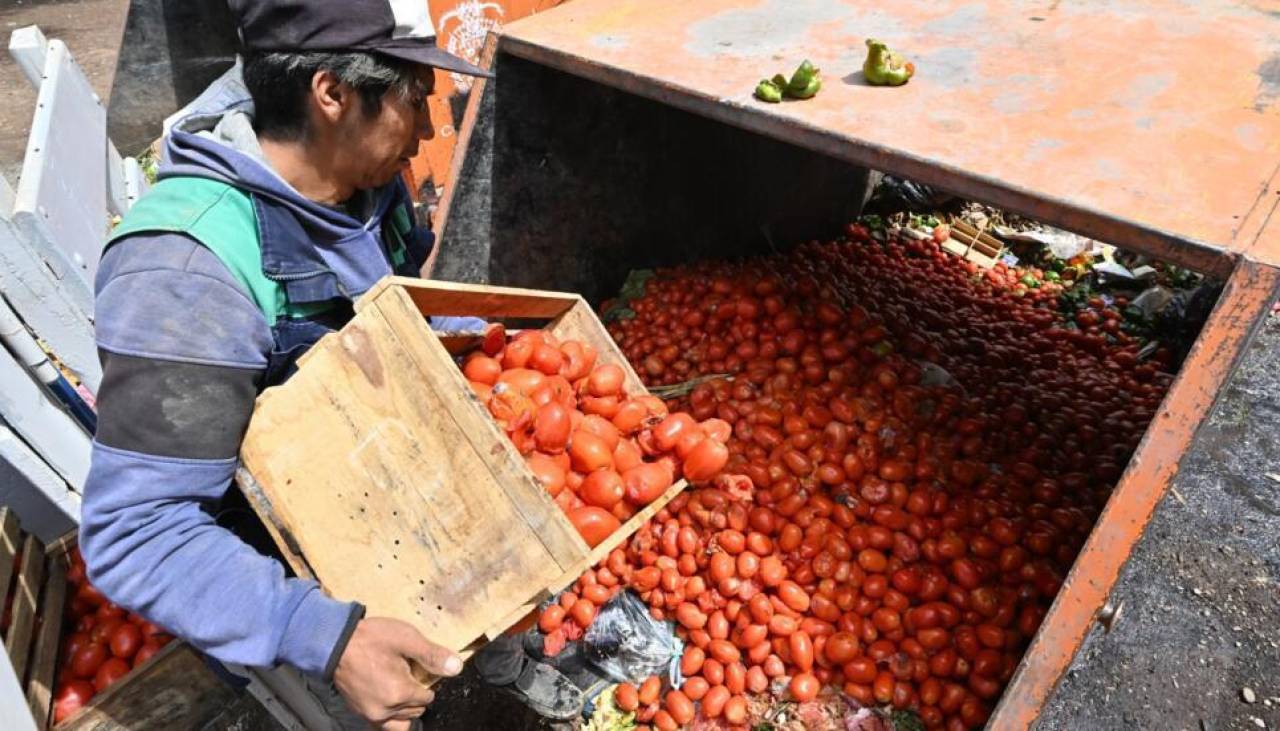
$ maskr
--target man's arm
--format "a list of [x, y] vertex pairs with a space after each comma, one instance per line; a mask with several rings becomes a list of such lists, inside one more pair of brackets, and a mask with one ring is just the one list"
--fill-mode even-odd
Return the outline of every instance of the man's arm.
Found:
[[105, 373], [98, 397], [99, 422], [85, 494], [80, 540], [90, 579], [107, 597], [163, 626], [218, 659], [261, 667], [284, 661], [312, 674], [330, 677], [363, 611], [359, 605], [327, 598], [314, 582], [287, 578], [279, 562], [259, 554], [216, 523], [208, 510], [230, 488], [238, 452], [272, 341], [267, 322], [214, 255], [184, 236], [166, 235], [125, 239], [109, 250], [100, 267], [95, 324]]

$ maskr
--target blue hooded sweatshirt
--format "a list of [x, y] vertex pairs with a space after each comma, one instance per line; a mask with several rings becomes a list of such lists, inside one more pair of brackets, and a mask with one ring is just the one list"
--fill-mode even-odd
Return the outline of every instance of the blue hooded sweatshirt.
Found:
[[[429, 250], [431, 233], [412, 225], [412, 210], [404, 184], [398, 179], [378, 190], [359, 192], [348, 206], [333, 208], [305, 199], [269, 168], [254, 138], [248, 104], [226, 112], [184, 120], [169, 135], [157, 190], [210, 181], [231, 186], [252, 204], [240, 208], [259, 232], [262, 273], [282, 288], [292, 313], [269, 313], [211, 248], [255, 245], [252, 240], [207, 246], [183, 231], [140, 230], [113, 241], [104, 254], [96, 280], [96, 336], [105, 375], [98, 394], [99, 424], [84, 496], [80, 543], [90, 579], [109, 599], [159, 624], [217, 659], [256, 667], [287, 663], [316, 676], [330, 677], [363, 610], [359, 604], [327, 596], [315, 582], [288, 577], [282, 563], [255, 549], [215, 519], [225, 513], [240, 446], [258, 392], [288, 377], [296, 358], [321, 336], [351, 318], [350, 302], [391, 273], [416, 275]], [[398, 217], [400, 234], [388, 235]], [[296, 316], [299, 306], [312, 315]]]

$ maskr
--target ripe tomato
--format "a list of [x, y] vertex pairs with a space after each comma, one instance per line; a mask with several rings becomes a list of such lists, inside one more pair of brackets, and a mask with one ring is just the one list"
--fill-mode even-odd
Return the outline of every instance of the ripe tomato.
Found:
[[497, 383], [503, 369], [501, 363], [494, 359], [482, 354], [474, 354], [465, 361], [463, 368], [464, 375], [471, 381], [491, 386]]
[[595, 506], [589, 506], [573, 510], [568, 515], [570, 521], [589, 546], [593, 548], [598, 545], [621, 526], [620, 521], [607, 511]]
[[793, 676], [789, 686], [789, 690], [792, 697], [795, 701], [803, 703], [813, 700], [817, 695], [820, 689], [821, 685], [815, 676], [807, 672], [801, 672]]
[[729, 457], [728, 448], [722, 443], [713, 439], [707, 438], [700, 441], [688, 454], [683, 465], [683, 471], [686, 478], [695, 483], [703, 482], [717, 475], [727, 464]]
[[571, 438], [569, 446], [569, 452], [572, 468], [584, 474], [589, 474], [597, 470], [613, 467], [612, 451], [604, 439], [593, 433], [579, 429], [573, 432]]
[[557, 496], [563, 491], [566, 484], [566, 472], [554, 459], [547, 455], [536, 451], [526, 457], [526, 463], [538, 483], [553, 497]]
[[599, 397], [613, 396], [620, 393], [625, 379], [624, 369], [615, 364], [609, 363], [600, 365], [593, 369], [588, 377], [587, 384], [588, 391], [592, 396]]
[[70, 665], [72, 672], [77, 678], [86, 679], [93, 678], [99, 669], [108, 658], [109, 654], [107, 647], [99, 642], [91, 641], [78, 649], [72, 656]]
[[56, 690], [53, 701], [53, 718], [55, 725], [69, 718], [85, 706], [96, 692], [92, 683], [82, 680], [73, 680], [62, 685]]
[[570, 412], [564, 405], [555, 401], [551, 401], [537, 408], [534, 418], [534, 441], [540, 451], [551, 454], [562, 452], [568, 444], [571, 428]]
[[116, 628], [110, 637], [109, 643], [112, 654], [116, 657], [124, 659], [130, 659], [136, 654], [143, 642], [142, 633], [138, 626], [128, 623], [124, 623]]
[[639, 705], [639, 698], [637, 689], [629, 683], [620, 683], [615, 689], [614, 699], [615, 703], [619, 709], [625, 712], [630, 712], [635, 710]]
[[579, 490], [579, 494], [586, 504], [610, 510], [622, 500], [625, 492], [623, 481], [620, 475], [612, 469], [604, 468], [590, 473], [584, 480]]
[[94, 687], [98, 692], [102, 692], [129, 673], [131, 668], [126, 661], [118, 657], [111, 657], [101, 664], [94, 676]]

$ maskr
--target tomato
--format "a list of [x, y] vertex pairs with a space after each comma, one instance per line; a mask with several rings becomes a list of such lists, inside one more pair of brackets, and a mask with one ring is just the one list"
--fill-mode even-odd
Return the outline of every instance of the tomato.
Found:
[[625, 712], [630, 712], [635, 710], [639, 705], [639, 698], [637, 689], [629, 683], [623, 683], [619, 684], [615, 689], [614, 696], [615, 703], [619, 709]]
[[625, 489], [621, 476], [614, 470], [606, 468], [594, 471], [585, 478], [578, 493], [587, 504], [610, 510], [623, 499]]
[[463, 372], [468, 380], [490, 386], [496, 385], [503, 369], [501, 364], [493, 358], [479, 354], [468, 357], [464, 363]]
[[559, 495], [564, 489], [566, 482], [565, 470], [552, 458], [546, 454], [534, 452], [526, 457], [526, 463], [538, 483], [553, 497]]
[[574, 527], [590, 547], [596, 547], [621, 526], [621, 522], [613, 515], [599, 507], [589, 506], [573, 510], [567, 515]]
[[739, 725], [746, 722], [748, 715], [748, 708], [746, 699], [740, 695], [735, 695], [729, 699], [724, 708], [723, 714], [726, 721], [733, 725]]
[[665, 701], [665, 708], [675, 722], [681, 725], [686, 724], [693, 720], [695, 713], [693, 703], [682, 691], [673, 689], [667, 693]]
[[140, 628], [134, 624], [124, 623], [116, 628], [110, 637], [109, 644], [112, 654], [116, 657], [124, 659], [130, 659], [136, 654], [143, 642], [142, 634]]
[[53, 718], [55, 725], [71, 717], [88, 703], [96, 691], [92, 683], [82, 680], [73, 680], [59, 686], [55, 692], [53, 700]]
[[729, 456], [728, 448], [724, 444], [713, 439], [707, 438], [699, 442], [688, 454], [683, 465], [683, 471], [686, 478], [695, 483], [703, 482], [710, 479], [719, 473], [727, 464]]
[[638, 698], [641, 705], [648, 705], [657, 702], [661, 688], [661, 679], [657, 676], [650, 676], [643, 681], [638, 692]]
[[812, 640], [805, 631], [795, 631], [788, 636], [788, 646], [792, 663], [803, 672], [807, 672], [812, 669], [814, 658], [814, 648]]
[[585, 629], [590, 626], [596, 615], [596, 607], [591, 601], [584, 598], [579, 598], [568, 611], [568, 615], [581, 627]]
[[561, 452], [566, 448], [570, 436], [571, 426], [570, 412], [565, 406], [558, 402], [552, 401], [538, 407], [534, 419], [534, 437], [535, 443], [540, 451], [553, 454]]
[[92, 678], [109, 656], [109, 652], [106, 646], [100, 642], [92, 641], [80, 647], [72, 656], [70, 665], [73, 673], [77, 678], [86, 679]]
[[793, 699], [797, 702], [801, 703], [810, 701], [816, 698], [821, 686], [819, 682], [815, 676], [807, 672], [802, 672], [793, 676], [788, 688]]
[[709, 719], [714, 719], [721, 716], [731, 696], [730, 692], [722, 685], [713, 685], [708, 691], [702, 700], [702, 705], [701, 709], [704, 716]]
[[86, 580], [76, 591], [75, 598], [95, 608], [107, 603], [107, 598], [103, 595]]
[[593, 396], [600, 397], [613, 396], [620, 393], [625, 379], [625, 373], [620, 366], [611, 363], [600, 365], [593, 369], [588, 377], [587, 386], [589, 393]]
[[578, 429], [572, 433], [569, 448], [569, 453], [573, 469], [586, 474], [602, 469], [613, 467], [612, 451], [604, 439], [588, 431]]
[[128, 674], [131, 668], [125, 660], [118, 657], [111, 657], [101, 664], [94, 676], [94, 687], [98, 692], [102, 692], [123, 677]]

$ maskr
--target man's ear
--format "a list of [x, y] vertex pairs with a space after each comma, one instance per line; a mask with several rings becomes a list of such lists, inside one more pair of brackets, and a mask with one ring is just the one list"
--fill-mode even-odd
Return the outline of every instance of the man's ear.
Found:
[[332, 71], [326, 70], [319, 70], [313, 75], [311, 83], [311, 96], [319, 115], [331, 124], [337, 123], [347, 108], [356, 101], [354, 90], [342, 83]]

